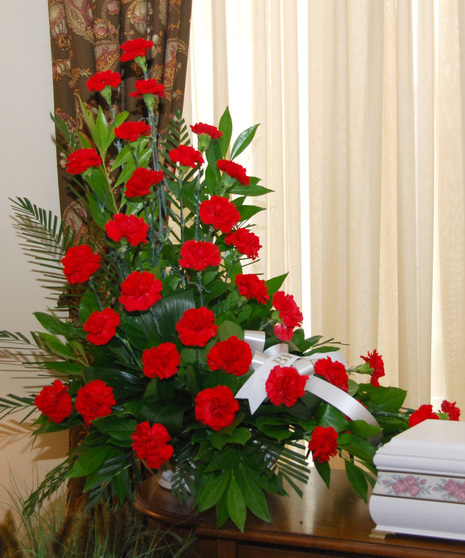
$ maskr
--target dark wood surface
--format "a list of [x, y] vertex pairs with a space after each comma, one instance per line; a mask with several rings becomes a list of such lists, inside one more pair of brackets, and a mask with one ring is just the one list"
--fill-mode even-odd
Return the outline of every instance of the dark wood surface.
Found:
[[291, 490], [288, 498], [270, 496], [268, 502], [273, 523], [267, 523], [250, 514], [243, 534], [231, 522], [217, 530], [215, 514], [211, 511], [197, 515], [193, 513], [189, 502], [181, 504], [168, 491], [159, 487], [155, 477], [149, 479], [141, 486], [136, 494], [136, 508], [155, 522], [181, 534], [194, 533], [198, 540], [196, 547], [199, 557], [218, 558], [299, 558], [311, 556], [322, 557], [376, 557], [381, 556], [395, 558], [411, 557], [420, 558], [457, 558], [465, 556], [465, 542], [411, 536], [389, 535], [383, 539], [372, 535], [375, 525], [370, 516], [368, 506], [351, 489], [343, 471], [333, 470], [329, 491], [314, 471], [301, 499]]

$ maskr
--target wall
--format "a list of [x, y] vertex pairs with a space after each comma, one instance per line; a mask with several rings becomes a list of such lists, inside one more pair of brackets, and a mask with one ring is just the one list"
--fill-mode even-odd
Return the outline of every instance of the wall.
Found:
[[[2, 32], [0, 36], [0, 73], [3, 77], [0, 92], [0, 169], [0, 262], [0, 330], [28, 332], [38, 328], [31, 312], [47, 310], [46, 291], [40, 284], [21, 248], [21, 241], [15, 232], [9, 198], [17, 196], [28, 198], [34, 203], [59, 215], [59, 205], [57, 187], [55, 150], [52, 138], [54, 130], [49, 116], [53, 109], [52, 77], [47, 2], [31, 2], [27, 0], [18, 0], [2, 4]], [[9, 503], [7, 492], [16, 483], [21, 487], [33, 487], [46, 470], [58, 463], [57, 457], [64, 455], [67, 444], [67, 435], [46, 435], [36, 442], [33, 450], [29, 429], [15, 420], [0, 421], [0, 519]], [[37, 387], [49, 381], [10, 363], [6, 358], [0, 358], [0, 397], [12, 392], [20, 395], [23, 390], [37, 391]]]

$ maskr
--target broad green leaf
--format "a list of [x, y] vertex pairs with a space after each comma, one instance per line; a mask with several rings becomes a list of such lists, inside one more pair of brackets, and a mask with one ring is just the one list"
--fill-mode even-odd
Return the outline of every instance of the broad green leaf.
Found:
[[151, 312], [157, 326], [162, 342], [171, 341], [176, 333], [175, 327], [185, 311], [195, 306], [194, 296], [192, 290], [185, 290], [173, 295], [168, 296], [161, 299], [152, 307]]
[[246, 505], [244, 497], [233, 472], [229, 485], [227, 493], [227, 507], [231, 520], [234, 522], [241, 532], [243, 532], [246, 518]]
[[278, 276], [265, 281], [268, 290], [268, 294], [269, 294], [271, 298], [281, 287], [285, 280], [287, 276], [287, 274], [283, 274], [283, 275]]
[[238, 183], [233, 186], [230, 190], [231, 195], [232, 194], [251, 197], [260, 196], [270, 193], [272, 190], [262, 186], [252, 184], [252, 183], [248, 186], [243, 186]]
[[363, 420], [354, 420], [349, 422], [349, 430], [354, 434], [363, 438], [369, 438], [378, 434], [381, 430], [381, 428], [367, 423]]
[[127, 371], [116, 368], [97, 366], [96, 365], [84, 368], [84, 373], [85, 381], [88, 382], [98, 379], [103, 381], [108, 385], [113, 388], [114, 395], [116, 399], [141, 396], [144, 392], [146, 383], [145, 380]]
[[213, 446], [214, 447], [220, 450], [227, 444], [238, 444], [243, 446], [247, 443], [251, 436], [249, 429], [244, 427], [234, 429], [231, 433], [216, 433], [212, 435], [210, 439]]
[[354, 463], [349, 460], [345, 460], [345, 468], [347, 477], [355, 492], [367, 503], [367, 493], [368, 489], [367, 482], [364, 475], [360, 470]]
[[239, 339], [243, 339], [244, 335], [243, 329], [236, 323], [229, 320], [225, 320], [219, 325], [218, 332], [219, 340], [223, 341], [227, 339], [232, 336], [238, 337]]
[[200, 513], [216, 505], [217, 503], [225, 493], [229, 483], [230, 476], [230, 472], [225, 472], [209, 481], [205, 487], [201, 491], [197, 506]]
[[87, 180], [93, 192], [100, 202], [105, 208], [113, 213], [117, 213], [117, 209], [115, 201], [111, 192], [111, 187], [108, 181], [107, 175], [102, 167], [98, 167], [93, 169]]
[[348, 421], [345, 417], [343, 413], [331, 405], [323, 402], [317, 410], [315, 417], [319, 425], [323, 427], [332, 427], [338, 432], [345, 431], [348, 427]]
[[47, 350], [52, 353], [56, 355], [65, 359], [76, 360], [74, 353], [69, 349], [69, 347], [62, 342], [53, 335], [46, 333], [42, 332], [38, 332], [37, 334], [43, 342]]
[[108, 416], [102, 417], [95, 420], [92, 423], [101, 433], [115, 439], [115, 440], [131, 442], [130, 436], [134, 432], [137, 421], [127, 416], [114, 414]]
[[68, 375], [68, 376], [79, 375], [83, 372], [83, 365], [78, 363], [70, 362], [64, 361], [66, 362], [46, 362], [43, 364], [44, 368]]
[[77, 478], [86, 476], [98, 470], [105, 461], [108, 458], [115, 453], [114, 449], [109, 445], [102, 445], [97, 447], [93, 447], [84, 449], [66, 476], [68, 478]]
[[330, 466], [328, 462], [320, 463], [318, 461], [314, 461], [314, 465], [317, 471], [322, 479], [325, 483], [328, 488], [329, 488], [330, 484], [331, 472]]
[[243, 462], [241, 462], [237, 472], [237, 480], [244, 496], [247, 507], [258, 517], [264, 521], [271, 522], [271, 517], [269, 511], [267, 501], [263, 489], [258, 486], [253, 480], [253, 478], [250, 473], [250, 468]]
[[68, 338], [76, 338], [83, 337], [83, 332], [71, 324], [66, 322], [64, 322], [55, 316], [54, 315], [41, 312], [35, 312], [34, 315], [41, 325], [50, 333], [56, 335], [62, 335]]
[[241, 133], [235, 141], [231, 150], [231, 160], [235, 159], [238, 155], [244, 151], [246, 147], [250, 144], [254, 137], [257, 129], [259, 125], [255, 125], [250, 127]]
[[370, 384], [364, 384], [361, 387], [369, 396], [371, 403], [380, 411], [385, 412], [396, 413], [403, 404], [406, 396], [406, 391], [399, 388], [393, 387], [388, 388], [383, 386], [375, 387]]
[[79, 314], [80, 319], [82, 323], [85, 323], [94, 311], [100, 311], [100, 307], [96, 296], [93, 291], [89, 289], [82, 295], [80, 303]]
[[232, 121], [228, 106], [226, 108], [220, 120], [218, 128], [223, 134], [219, 141], [223, 159], [227, 156], [228, 151], [232, 133]]

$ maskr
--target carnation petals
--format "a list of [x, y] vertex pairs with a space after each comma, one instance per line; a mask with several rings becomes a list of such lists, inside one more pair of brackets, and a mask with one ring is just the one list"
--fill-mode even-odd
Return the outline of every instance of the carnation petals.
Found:
[[202, 391], [196, 396], [195, 403], [195, 415], [197, 420], [216, 431], [220, 430], [230, 425], [234, 421], [235, 415], [239, 408], [239, 404], [229, 387], [220, 385], [214, 388], [208, 388]]

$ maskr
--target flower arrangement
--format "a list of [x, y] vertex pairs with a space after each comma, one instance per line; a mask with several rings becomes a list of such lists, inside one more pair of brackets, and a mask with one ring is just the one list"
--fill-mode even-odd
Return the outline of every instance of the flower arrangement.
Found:
[[299, 483], [309, 479], [308, 454], [312, 454], [315, 469], [329, 486], [331, 457], [341, 455], [352, 487], [365, 499], [377, 473], [372, 460], [378, 445], [409, 426], [410, 411], [401, 408], [406, 394], [399, 388], [379, 386], [384, 372], [383, 358], [373, 349], [355, 368], [347, 368], [336, 344], [317, 335], [306, 339], [301, 327], [303, 316], [293, 297], [282, 290], [285, 275], [266, 280], [244, 268], [259, 257], [260, 239], [252, 230], [251, 219], [262, 209], [248, 200], [270, 193], [235, 160], [253, 141], [257, 125], [243, 131], [231, 145], [232, 121], [227, 109], [217, 127], [201, 123], [190, 127], [198, 147], [193, 147], [187, 126], [179, 115], [173, 117], [167, 138], [157, 137], [156, 106], [165, 89], [148, 75], [146, 53], [152, 42], [138, 39], [124, 44], [121, 59], [139, 66], [140, 77], [131, 96], [140, 97], [145, 112], [141, 121], [129, 121], [127, 112], [116, 114], [111, 99], [122, 78], [113, 71], [101, 72], [88, 79], [88, 88], [104, 97], [108, 110], [93, 113], [81, 104], [90, 135], [74, 135], [58, 117], [54, 118], [68, 154], [65, 163], [71, 187], [88, 214], [90, 234], [81, 238], [23, 198], [13, 203], [26, 235], [47, 246], [36, 250], [37, 261], [61, 289], [57, 309], [34, 313], [44, 331], [34, 332], [32, 338], [3, 331], [2, 340], [35, 348], [42, 356], [32, 365], [53, 372], [57, 378], [34, 396], [1, 398], [3, 415], [27, 406], [41, 413], [35, 422], [35, 435], [83, 426], [86, 434], [61, 465], [49, 473], [27, 504], [32, 507], [51, 494], [64, 479], [84, 478], [90, 506], [102, 498], [121, 503], [130, 498], [146, 472], [174, 466], [173, 490], [182, 497], [190, 493], [199, 512], [215, 507], [219, 526], [229, 518], [242, 530], [248, 511], [270, 522], [265, 493], [285, 494], [289, 487], [300, 493]]

